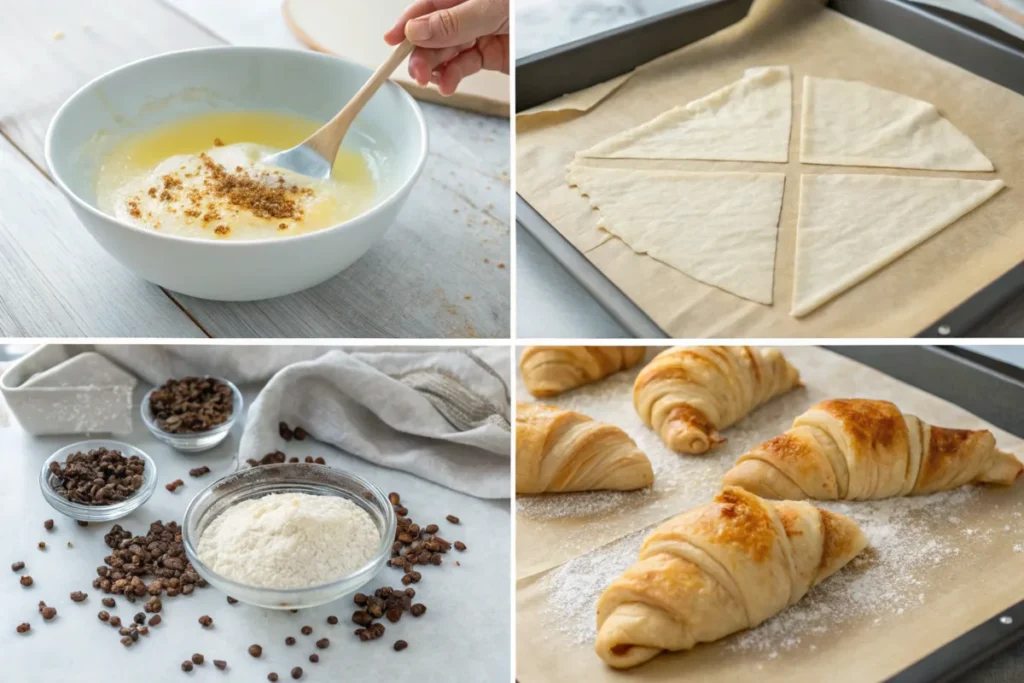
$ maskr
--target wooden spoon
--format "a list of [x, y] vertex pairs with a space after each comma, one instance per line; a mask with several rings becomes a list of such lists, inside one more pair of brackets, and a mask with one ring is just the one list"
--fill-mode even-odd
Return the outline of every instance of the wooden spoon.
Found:
[[414, 45], [407, 40], [403, 40], [395, 49], [389, 57], [370, 77], [338, 114], [304, 141], [295, 147], [269, 156], [263, 159], [263, 163], [293, 171], [308, 176], [325, 179], [331, 176], [334, 161], [343, 140], [353, 121], [376, 92], [388, 79], [394, 71], [412, 52]]

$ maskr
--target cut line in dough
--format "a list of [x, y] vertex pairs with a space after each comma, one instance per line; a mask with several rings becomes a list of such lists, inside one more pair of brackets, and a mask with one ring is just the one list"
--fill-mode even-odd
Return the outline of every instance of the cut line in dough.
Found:
[[749, 68], [742, 78], [702, 98], [664, 112], [652, 120], [607, 139], [580, 153], [580, 157], [603, 158], [723, 160], [785, 163], [788, 159], [792, 103], [791, 73], [788, 66]]
[[792, 315], [801, 318], [849, 289], [953, 223], [994, 196], [1004, 185], [1001, 180], [969, 180], [965, 179], [903, 176], [826, 174], [801, 176]]
[[993, 165], [970, 139], [940, 114], [933, 104], [861, 82], [804, 76], [800, 153], [800, 162], [810, 164], [962, 171], [994, 171]]
[[578, 188], [600, 215], [598, 227], [620, 238], [635, 252], [647, 255], [695, 279], [741, 297], [763, 304], [772, 304], [776, 244], [785, 177], [782, 173], [695, 173], [674, 171], [589, 167], [575, 162], [568, 167], [567, 178], [570, 185]]

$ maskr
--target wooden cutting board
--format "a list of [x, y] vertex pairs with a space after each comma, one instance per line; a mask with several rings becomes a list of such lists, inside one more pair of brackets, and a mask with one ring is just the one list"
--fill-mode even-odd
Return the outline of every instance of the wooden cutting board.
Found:
[[[299, 40], [312, 49], [350, 59], [371, 68], [375, 68], [386, 59], [393, 49], [385, 43], [382, 36], [407, 6], [410, 0], [372, 0], [368, 2], [353, 0], [283, 0], [283, 12], [286, 23]], [[449, 97], [442, 96], [435, 86], [420, 87], [410, 78], [403, 63], [391, 78], [418, 99], [490, 115], [509, 117], [510, 107], [510, 80], [507, 75], [495, 72], [480, 72], [464, 80], [456, 93]]]

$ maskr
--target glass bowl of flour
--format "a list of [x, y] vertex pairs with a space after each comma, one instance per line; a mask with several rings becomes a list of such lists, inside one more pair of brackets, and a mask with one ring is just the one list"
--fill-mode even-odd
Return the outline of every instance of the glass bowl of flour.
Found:
[[367, 583], [387, 563], [396, 531], [396, 515], [384, 491], [367, 480], [339, 469], [320, 465], [299, 463], [261, 466], [236, 472], [220, 479], [198, 494], [187, 507], [183, 525], [183, 543], [186, 555], [201, 576], [224, 593], [243, 602], [271, 609], [298, 609], [324, 604], [348, 595]]

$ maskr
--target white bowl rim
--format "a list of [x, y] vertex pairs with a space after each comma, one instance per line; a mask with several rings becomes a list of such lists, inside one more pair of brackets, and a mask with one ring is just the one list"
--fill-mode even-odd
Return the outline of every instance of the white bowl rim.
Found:
[[426, 123], [420, 106], [405, 89], [393, 82], [386, 83], [385, 87], [397, 88], [401, 98], [411, 109], [418, 123], [421, 143], [415, 168], [406, 180], [384, 200], [376, 203], [364, 212], [340, 223], [318, 230], [301, 234], [270, 239], [220, 240], [173, 235], [146, 229], [120, 220], [100, 210], [71, 191], [54, 165], [52, 157], [52, 139], [57, 122], [63, 117], [67, 108], [88, 91], [116, 74], [149, 62], [189, 53], [240, 51], [301, 54], [325, 61], [339, 61], [362, 70], [372, 71], [367, 67], [339, 56], [306, 50], [268, 46], [249, 46], [221, 45], [185, 49], [153, 55], [121, 65], [94, 78], [79, 88], [64, 102], [53, 116], [48, 126], [44, 141], [44, 158], [51, 177], [61, 191], [78, 207], [97, 218], [109, 221], [115, 225], [163, 240], [204, 245], [214, 248], [229, 249], [255, 245], [265, 245], [314, 239], [323, 234], [343, 229], [354, 223], [371, 217], [397, 202], [399, 197], [418, 179], [425, 164], [429, 145]]

